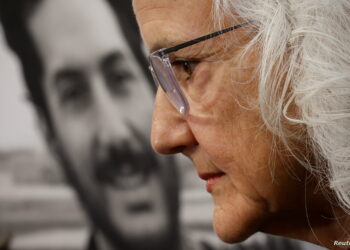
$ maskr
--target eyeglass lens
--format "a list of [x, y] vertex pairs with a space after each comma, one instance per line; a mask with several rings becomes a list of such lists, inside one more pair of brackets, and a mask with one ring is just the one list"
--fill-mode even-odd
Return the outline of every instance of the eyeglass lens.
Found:
[[173, 72], [169, 59], [167, 55], [161, 57], [158, 55], [150, 55], [149, 59], [151, 66], [151, 71], [154, 79], [156, 83], [160, 85], [175, 108], [182, 114], [188, 114], [189, 108], [187, 101], [178, 84]]

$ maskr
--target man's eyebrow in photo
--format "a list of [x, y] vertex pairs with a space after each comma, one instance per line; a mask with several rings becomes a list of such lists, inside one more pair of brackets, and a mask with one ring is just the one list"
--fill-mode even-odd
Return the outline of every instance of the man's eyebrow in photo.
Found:
[[99, 65], [102, 71], [105, 69], [109, 66], [115, 64], [124, 63], [122, 62], [126, 59], [123, 54], [119, 51], [113, 51], [113, 52], [107, 55], [101, 59]]

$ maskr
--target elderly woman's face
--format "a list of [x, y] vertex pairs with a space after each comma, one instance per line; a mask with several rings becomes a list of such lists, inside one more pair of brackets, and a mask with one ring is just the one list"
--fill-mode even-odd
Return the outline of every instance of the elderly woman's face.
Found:
[[[259, 52], [253, 50], [243, 57], [239, 57], [242, 48], [249, 40], [249, 27], [244, 27], [212, 40], [206, 41], [197, 46], [190, 47], [171, 54], [174, 60], [197, 61], [191, 64], [192, 70], [191, 78], [183, 89], [190, 106], [190, 113], [183, 117], [171, 104], [163, 91], [159, 87], [155, 103], [152, 130], [152, 143], [155, 150], [164, 154], [182, 152], [194, 162], [199, 176], [207, 181], [207, 190], [211, 193], [215, 203], [214, 224], [217, 233], [223, 240], [231, 242], [242, 240], [257, 230], [273, 232], [278, 223], [293, 223], [293, 212], [303, 211], [304, 171], [291, 158], [283, 155], [287, 153], [280, 147], [276, 155], [273, 147], [278, 143], [266, 129], [262, 121], [256, 104], [257, 98], [257, 83], [254, 72]], [[151, 50], [168, 47], [206, 34], [215, 30], [211, 21], [211, 0], [180, 0], [176, 1], [164, 0], [134, 0], [134, 7], [143, 37]], [[301, 179], [293, 178], [291, 172]]]

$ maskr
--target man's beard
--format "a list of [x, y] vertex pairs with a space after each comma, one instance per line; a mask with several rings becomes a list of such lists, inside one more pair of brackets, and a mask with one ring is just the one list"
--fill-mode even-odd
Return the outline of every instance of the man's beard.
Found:
[[[76, 189], [78, 196], [94, 225], [105, 237], [112, 247], [112, 249], [149, 250], [165, 250], [177, 245], [179, 241], [178, 200], [178, 180], [174, 168], [174, 162], [172, 158], [166, 161], [167, 166], [162, 166], [149, 145], [135, 130], [135, 137], [141, 145], [141, 152], [135, 153], [127, 142], [119, 146], [113, 145], [110, 146], [107, 153], [104, 158], [100, 158], [92, 152], [93, 156], [92, 158], [95, 181], [102, 186], [106, 185], [121, 189], [128, 189], [143, 185], [151, 175], [155, 175], [161, 180], [165, 201], [170, 222], [169, 223], [168, 233], [158, 237], [148, 238], [139, 242], [130, 242], [123, 237], [122, 230], [115, 225], [109, 217], [109, 212], [107, 208], [95, 202], [105, 199], [103, 203], [108, 205], [108, 201], [101, 193], [100, 199], [91, 198], [80, 181], [71, 163], [66, 156], [62, 149], [60, 153], [63, 166], [68, 180]], [[168, 168], [172, 171], [165, 171], [161, 168]], [[167, 177], [167, 172], [170, 173]]]

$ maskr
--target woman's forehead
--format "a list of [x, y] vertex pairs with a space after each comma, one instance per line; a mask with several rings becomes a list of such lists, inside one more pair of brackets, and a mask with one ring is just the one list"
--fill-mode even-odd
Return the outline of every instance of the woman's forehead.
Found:
[[187, 10], [193, 11], [193, 7], [201, 8], [205, 7], [205, 8], [212, 5], [212, 0], [190, 0], [192, 1], [184, 0], [133, 0], [133, 5], [134, 9], [136, 12], [148, 10], [159, 10], [166, 9], [168, 8], [173, 10], [178, 13], [178, 10], [184, 10], [189, 9]]
[[[188, 1], [182, 0], [174, 1], [170, 0], [150, 1], [134, 0], [134, 8], [136, 15], [143, 37], [149, 48], [157, 46], [164, 41], [168, 41], [170, 46], [179, 41], [185, 41], [199, 36], [208, 32], [211, 18], [211, 0], [194, 0]], [[164, 47], [165, 43], [160, 47]]]
[[180, 0], [175, 1], [173, 0], [161, 0], [157, 1], [153, 0], [148, 1], [140, 0], [134, 0], [133, 2], [134, 10], [136, 14], [138, 20], [140, 24], [147, 22], [157, 19], [169, 20], [178, 19], [182, 19], [188, 22], [192, 22], [200, 18], [202, 22], [203, 18], [211, 20], [210, 15], [211, 17], [212, 1], [210, 0], [190, 0], [192, 1]]

